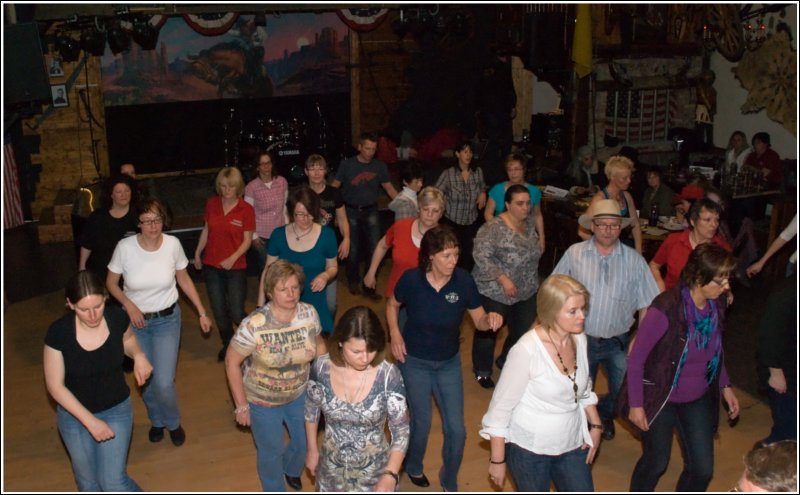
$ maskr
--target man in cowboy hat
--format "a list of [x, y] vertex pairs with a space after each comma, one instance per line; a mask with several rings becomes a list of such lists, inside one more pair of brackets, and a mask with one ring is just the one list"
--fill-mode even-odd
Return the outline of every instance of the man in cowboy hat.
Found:
[[629, 217], [622, 217], [617, 202], [610, 199], [597, 201], [591, 211], [579, 217], [579, 224], [593, 233], [592, 238], [572, 245], [563, 255], [553, 272], [568, 275], [581, 282], [591, 293], [590, 308], [584, 324], [584, 329], [588, 339], [589, 374], [594, 383], [598, 367], [602, 363], [608, 378], [608, 394], [599, 401], [598, 408], [604, 428], [603, 438], [610, 441], [614, 436], [615, 405], [627, 367], [627, 352], [629, 332], [634, 322], [634, 314], [638, 309], [640, 322], [648, 306], [660, 292], [644, 258], [633, 249], [618, 241], [620, 233], [631, 221]]

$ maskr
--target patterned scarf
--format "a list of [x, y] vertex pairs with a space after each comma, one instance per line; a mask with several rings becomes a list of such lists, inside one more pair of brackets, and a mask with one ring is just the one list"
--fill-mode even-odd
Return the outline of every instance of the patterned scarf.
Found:
[[[718, 323], [717, 301], [708, 299], [709, 311], [706, 315], [702, 315], [691, 296], [689, 288], [685, 286], [681, 288], [684, 315], [688, 325], [688, 340], [680, 358], [677, 371], [672, 384], [672, 389], [677, 386], [682, 368], [688, 356], [689, 350], [689, 344], [694, 343], [697, 349], [707, 349]], [[717, 373], [721, 352], [721, 339], [719, 335], [713, 344], [715, 346], [714, 355], [706, 365], [706, 381], [710, 386]]]

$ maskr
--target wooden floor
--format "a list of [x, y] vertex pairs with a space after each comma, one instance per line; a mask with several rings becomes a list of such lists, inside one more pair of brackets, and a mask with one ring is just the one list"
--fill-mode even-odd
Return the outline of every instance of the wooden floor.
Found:
[[[177, 449], [167, 439], [157, 444], [148, 443], [147, 436], [149, 426], [144, 406], [138, 393], [134, 393], [134, 428], [129, 459], [129, 474], [147, 491], [235, 492], [260, 490], [255, 463], [255, 450], [250, 433], [235, 426], [223, 365], [215, 360], [220, 344], [216, 332], [209, 338], [202, 338], [192, 309], [182, 302], [185, 319], [177, 376], [177, 385], [187, 442]], [[51, 492], [76, 490], [68, 457], [59, 437], [53, 404], [45, 389], [42, 370], [42, 345], [47, 326], [61, 314], [64, 307], [63, 290], [9, 305], [5, 310], [3, 325], [3, 491]], [[735, 484], [742, 470], [742, 457], [755, 441], [766, 436], [770, 423], [768, 407], [743, 392], [739, 392], [743, 418], [734, 430], [722, 421], [721, 432], [715, 443], [715, 474], [710, 487], [711, 491], [727, 491]], [[465, 382], [467, 439], [463, 464], [458, 478], [461, 491], [494, 491], [487, 477], [488, 443], [476, 434], [491, 397], [491, 391], [480, 388], [470, 373], [471, 323], [462, 326], [462, 358]], [[626, 491], [631, 473], [640, 453], [640, 444], [617, 422], [617, 437], [602, 446], [593, 470], [596, 490], [609, 492]], [[439, 419], [435, 416], [426, 457], [425, 472], [433, 483], [441, 463], [441, 436]], [[676, 442], [670, 466], [657, 488], [661, 491], [673, 491], [682, 463]], [[340, 310], [356, 304], [367, 304], [383, 315], [383, 303], [374, 303], [350, 295], [340, 276], [339, 289]], [[440, 491], [438, 483], [421, 490], [402, 476], [401, 491]], [[253, 310], [255, 301], [255, 279], [251, 277], [247, 310]], [[303, 487], [310, 491], [314, 486], [304, 473]], [[383, 267], [379, 288], [384, 286], [388, 267]], [[605, 388], [605, 379], [600, 377], [596, 389], [601, 393]], [[205, 287], [199, 283], [198, 288], [205, 299]], [[508, 480], [504, 490], [514, 491]]]

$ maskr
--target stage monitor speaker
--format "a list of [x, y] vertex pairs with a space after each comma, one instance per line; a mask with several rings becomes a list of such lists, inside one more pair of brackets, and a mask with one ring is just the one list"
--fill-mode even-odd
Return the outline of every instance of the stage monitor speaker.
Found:
[[22, 23], [4, 26], [3, 33], [3, 66], [4, 102], [6, 106], [50, 100], [51, 96], [51, 91], [43, 60], [43, 56], [38, 28], [36, 23]]

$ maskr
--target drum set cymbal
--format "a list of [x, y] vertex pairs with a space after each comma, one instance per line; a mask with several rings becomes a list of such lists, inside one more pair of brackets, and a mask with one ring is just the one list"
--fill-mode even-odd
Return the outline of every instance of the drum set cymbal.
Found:
[[[272, 154], [276, 173], [290, 179], [302, 178], [307, 138], [307, 125], [305, 121], [299, 118], [278, 119], [272, 118], [257, 119], [256, 124], [246, 128], [242, 124], [238, 126], [239, 130], [226, 140], [226, 165], [238, 167], [246, 177], [251, 179], [257, 175], [256, 165], [259, 153], [263, 151], [268, 151]], [[232, 149], [227, 148], [230, 142]], [[300, 177], [292, 177], [299, 174]]]

